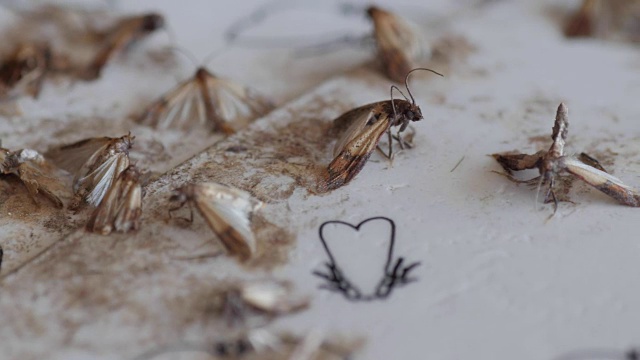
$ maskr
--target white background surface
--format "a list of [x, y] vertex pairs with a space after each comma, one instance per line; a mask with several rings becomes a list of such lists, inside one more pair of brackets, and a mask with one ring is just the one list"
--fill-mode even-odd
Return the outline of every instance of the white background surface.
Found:
[[[367, 337], [360, 359], [553, 359], [568, 351], [586, 348], [624, 349], [640, 343], [640, 293], [635, 285], [640, 274], [640, 247], [636, 233], [640, 210], [621, 206], [605, 196], [576, 183], [572, 197], [576, 204], [562, 203], [554, 219], [546, 221], [552, 206], [534, 206], [535, 191], [489, 172], [499, 167], [487, 154], [515, 149], [532, 153], [549, 145], [547, 140], [530, 141], [534, 136], [549, 137], [556, 107], [562, 100], [570, 107], [569, 152], [586, 151], [596, 156], [616, 152], [610, 170], [629, 185], [638, 185], [640, 95], [640, 53], [632, 45], [607, 43], [590, 40], [566, 41], [546, 5], [532, 2], [502, 1], [477, 10], [457, 11], [445, 2], [395, 8], [437, 35], [453, 31], [466, 37], [477, 49], [468, 62], [450, 70], [444, 79], [416, 75], [412, 89], [426, 119], [416, 125], [416, 148], [398, 155], [391, 166], [376, 154], [352, 183], [325, 196], [313, 196], [298, 188], [290, 199], [268, 205], [269, 215], [298, 235], [287, 265], [273, 271], [276, 276], [292, 279], [300, 290], [314, 297], [310, 310], [278, 321], [277, 328], [304, 331], [312, 329]], [[127, 305], [95, 317], [92, 311], [59, 303], [66, 279], [38, 280], [37, 271], [46, 271], [47, 255], [36, 265], [28, 265], [0, 284], [0, 358], [127, 358], [169, 339], [209, 339], [216, 335], [202, 333], [196, 324], [173, 329], [172, 308], [155, 299], [186, 290], [161, 285], [182, 283], [194, 278], [214, 280], [228, 276], [259, 277], [261, 273], [245, 273], [230, 260], [218, 259], [196, 265], [161, 268], [158, 273], [127, 277], [125, 264], [166, 261], [151, 250], [132, 252], [131, 258], [112, 261], [110, 282], [131, 282], [125, 304], [145, 305], [152, 319], [131, 319]], [[235, 49], [211, 61], [210, 69], [274, 95], [281, 103], [305, 95], [284, 107], [304, 109], [327, 99], [339, 103], [318, 113], [327, 122], [344, 108], [387, 98], [389, 83], [368, 68], [347, 72], [372, 56], [366, 49], [348, 49], [324, 56], [298, 59], [288, 49]], [[311, 275], [326, 259], [316, 232], [323, 221], [338, 219], [356, 224], [371, 216], [388, 216], [398, 224], [396, 254], [423, 264], [414, 271], [419, 281], [396, 290], [388, 300], [354, 304], [335, 294], [318, 289], [319, 279]], [[47, 85], [41, 102], [24, 101], [24, 111], [41, 116], [79, 112], [117, 119], [138, 106], [129, 93], [151, 99], [175, 82], [173, 76], [192, 72], [185, 60], [185, 69], [162, 75], [163, 69], [135, 72], [124, 62], [110, 68], [100, 82], [64, 88]], [[179, 44], [200, 58], [222, 45], [222, 33], [231, 22], [261, 2], [215, 3], [190, 1], [180, 3], [140, 1], [118, 3], [121, 12], [159, 9], [169, 20]], [[293, 21], [270, 21], [254, 31], [259, 34], [334, 32], [367, 32], [367, 21], [346, 19], [337, 14], [313, 15], [319, 5], [296, 3], [297, 11], [278, 15]], [[23, 130], [21, 123], [0, 120], [7, 147], [22, 147], [22, 138], [37, 148], [36, 138], [49, 134], [32, 132], [25, 138], [10, 136]], [[385, 239], [371, 239], [371, 248], [348, 249], [351, 260], [365, 270], [380, 262], [374, 255]], [[61, 246], [76, 244], [78, 254], [106, 247], [104, 239], [73, 233]], [[82, 324], [70, 339], [61, 335], [60, 311], [71, 313]], [[147, 218], [146, 227], [135, 238], [171, 233], [170, 224]], [[285, 111], [277, 111], [256, 123], [256, 129], [294, 120]], [[172, 186], [166, 181], [151, 187], [147, 203], [154, 207]], [[430, 20], [451, 13], [451, 21], [432, 29]], [[26, 325], [25, 317], [33, 317], [37, 330]], [[4, 224], [0, 234], [10, 234], [11, 225]], [[61, 262], [80, 260], [57, 256]], [[87, 281], [80, 273], [72, 281]], [[464, 159], [454, 172], [450, 171], [464, 155]], [[199, 231], [194, 238], [211, 236]], [[196, 163], [208, 160], [206, 152]]]

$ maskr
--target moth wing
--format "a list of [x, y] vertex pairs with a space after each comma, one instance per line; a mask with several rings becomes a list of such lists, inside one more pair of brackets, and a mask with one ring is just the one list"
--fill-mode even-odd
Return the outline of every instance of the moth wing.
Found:
[[294, 312], [307, 307], [309, 303], [309, 298], [297, 296], [294, 293], [292, 284], [286, 281], [270, 280], [262, 280], [260, 281], [250, 281], [241, 285], [240, 289], [243, 300], [255, 308], [269, 313], [282, 314]]
[[123, 153], [119, 153], [110, 157], [94, 170], [83, 177], [77, 179], [74, 185], [74, 189], [77, 193], [83, 189], [89, 192], [84, 197], [86, 202], [93, 206], [97, 206], [99, 205], [116, 178], [129, 166], [129, 158], [127, 154]]
[[103, 137], [101, 138], [93, 138], [80, 141], [72, 144], [49, 150], [45, 155], [45, 157], [57, 166], [67, 171], [72, 174], [77, 174], [78, 172], [93, 155], [101, 151], [108, 146], [112, 139], [107, 137]]
[[345, 146], [355, 138], [358, 137], [369, 121], [376, 113], [374, 104], [370, 104], [350, 111], [346, 113], [334, 120], [334, 127], [338, 126], [343, 127], [347, 126], [334, 146], [333, 155], [335, 157], [343, 150]]
[[38, 193], [42, 193], [46, 197], [58, 208], [62, 208], [63, 204], [60, 198], [56, 195], [55, 191], [63, 191], [64, 186], [51, 172], [47, 165], [48, 164], [40, 164], [36, 161], [28, 160], [18, 166], [16, 170], [16, 173], [27, 188], [29, 192], [34, 198]]
[[246, 127], [254, 120], [274, 109], [273, 102], [268, 98], [258, 93], [254, 90], [229, 80], [219, 78], [212, 76], [207, 76], [206, 81], [206, 85], [212, 104], [215, 120], [219, 124], [225, 124], [233, 129], [233, 131], [237, 131]]
[[384, 113], [380, 113], [378, 119], [372, 124], [363, 128], [361, 132], [344, 146], [340, 152], [328, 166], [328, 177], [324, 186], [329, 190], [337, 188], [347, 183], [357, 175], [366, 163], [370, 156], [377, 146], [381, 136], [386, 132], [389, 127], [388, 114]]
[[193, 122], [202, 124], [206, 123], [206, 118], [204, 104], [204, 98], [200, 88], [197, 83], [196, 79], [192, 78], [174, 88], [148, 107], [138, 121], [145, 125], [163, 129], [172, 128], [189, 129]]
[[572, 174], [602, 192], [612, 197], [621, 203], [630, 206], [640, 206], [640, 194], [634, 189], [626, 185], [619, 179], [606, 172], [597, 169], [591, 166], [585, 164], [577, 159], [571, 158], [565, 158], [564, 163], [566, 171]]
[[227, 187], [223, 185], [211, 183], [197, 185], [197, 194], [195, 197], [195, 204], [211, 228], [218, 236], [227, 250], [233, 255], [237, 255], [244, 259], [250, 259], [255, 252], [256, 242], [250, 226], [250, 218], [251, 212], [260, 206], [260, 203], [252, 199], [248, 193], [240, 190]]
[[96, 232], [107, 235], [113, 231], [126, 232], [137, 229], [139, 225], [139, 219], [141, 214], [142, 204], [142, 191], [137, 172], [136, 173], [126, 170], [120, 175], [109, 189], [97, 208], [94, 211], [87, 225], [89, 231]]
[[383, 66], [389, 77], [396, 82], [402, 82], [409, 71], [415, 67], [415, 63], [419, 62], [425, 57], [427, 52], [423, 38], [419, 34], [418, 29], [391, 13], [377, 8], [374, 8], [369, 11], [374, 24], [374, 34]]

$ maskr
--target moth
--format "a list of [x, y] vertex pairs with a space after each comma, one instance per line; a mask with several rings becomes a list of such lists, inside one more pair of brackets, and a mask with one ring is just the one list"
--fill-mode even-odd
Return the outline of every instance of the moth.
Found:
[[1, 271], [3, 256], [3, 250], [1, 246], [0, 247], [0, 269]]
[[0, 99], [5, 100], [12, 99], [25, 93], [34, 98], [38, 98], [45, 77], [50, 69], [52, 61], [52, 56], [50, 48], [46, 45], [42, 44], [38, 45], [34, 44], [20, 44], [0, 65]]
[[129, 154], [134, 138], [130, 133], [118, 138], [107, 137], [91, 138], [48, 151], [46, 156], [52, 160], [56, 165], [74, 175], [73, 189], [75, 196], [70, 208], [77, 209], [83, 201], [94, 207], [98, 206], [121, 173], [130, 166]]
[[427, 58], [430, 52], [424, 40], [420, 35], [418, 30], [413, 26], [392, 13], [375, 6], [368, 7], [367, 13], [374, 25], [374, 36], [377, 48], [377, 55], [388, 78], [396, 82], [401, 83], [409, 72], [415, 68]]
[[221, 292], [215, 302], [221, 313], [231, 323], [239, 323], [245, 326], [252, 316], [265, 316], [271, 318], [299, 311], [308, 307], [310, 298], [306, 297], [295, 296], [293, 289], [293, 284], [287, 281], [276, 280], [272, 279], [266, 279], [262, 280], [255, 280], [236, 283]]
[[430, 69], [422, 68], [416, 68], [408, 72], [405, 78], [405, 86], [411, 99], [401, 100], [393, 99], [393, 90], [398, 88], [391, 86], [391, 100], [382, 101], [369, 104], [353, 109], [341, 115], [333, 121], [333, 133], [343, 133], [336, 143], [333, 150], [334, 159], [328, 166], [328, 175], [324, 185], [327, 190], [335, 189], [348, 183], [359, 173], [373, 152], [377, 148], [381, 138], [386, 132], [389, 142], [389, 149], [387, 157], [391, 158], [392, 152], [392, 142], [394, 138], [391, 133], [391, 128], [396, 126], [400, 127], [395, 138], [403, 149], [406, 144], [400, 137], [400, 133], [408, 127], [409, 123], [423, 119], [422, 111], [416, 104], [415, 100], [408, 86], [408, 78], [411, 73], [418, 70], [425, 70], [441, 76], [443, 75]]
[[143, 192], [140, 179], [140, 172], [135, 165], [129, 165], [116, 179], [112, 186], [110, 186], [103, 199], [93, 213], [87, 225], [87, 231], [108, 235], [113, 231], [125, 233], [139, 228], [142, 211], [142, 202]]
[[263, 203], [255, 199], [248, 193], [242, 190], [221, 184], [209, 182], [205, 183], [190, 184], [177, 188], [169, 199], [178, 204], [169, 210], [170, 214], [187, 204], [191, 212], [190, 221], [193, 221], [193, 211], [191, 207], [193, 205], [204, 218], [208, 225], [218, 237], [224, 247], [230, 255], [235, 256], [242, 260], [247, 260], [252, 258], [256, 250], [256, 241], [250, 226], [252, 213], [262, 207]]
[[160, 359], [159, 355], [167, 353], [192, 352], [203, 352], [216, 359], [234, 359], [309, 360], [313, 359], [334, 360], [340, 360], [353, 359], [356, 353], [364, 344], [363, 338], [348, 338], [315, 330], [310, 331], [304, 334], [287, 332], [275, 332], [269, 329], [261, 328], [244, 329], [239, 333], [221, 338], [211, 342], [202, 343], [184, 342], [165, 345], [148, 351], [138, 356], [133, 360], [141, 360]]
[[128, 17], [122, 19], [103, 35], [104, 40], [102, 45], [85, 71], [83, 77], [87, 80], [91, 80], [99, 78], [103, 69], [110, 60], [120, 53], [124, 52], [136, 42], [144, 38], [159, 29], [164, 27], [165, 20], [163, 16], [159, 14], [152, 13], [148, 14]]
[[55, 190], [63, 189], [63, 184], [56, 176], [54, 167], [37, 151], [30, 149], [25, 149], [14, 151], [13, 152], [0, 147], [0, 174], [17, 176], [25, 186], [33, 200], [37, 205], [37, 195], [41, 194], [49, 200], [56, 208], [63, 208], [63, 203], [60, 198], [56, 195]]
[[583, 0], [578, 10], [570, 16], [564, 28], [564, 32], [567, 37], [586, 37], [609, 38], [619, 38], [628, 40], [634, 42], [640, 42], [640, 1], [636, 0]]
[[[622, 183], [622, 181], [606, 172], [594, 159], [583, 156], [577, 157], [564, 154], [564, 148], [568, 130], [568, 110], [565, 104], [561, 103], [558, 108], [551, 138], [553, 142], [548, 151], [540, 151], [534, 154], [496, 154], [492, 155], [504, 169], [508, 178], [513, 181], [533, 184], [538, 183], [538, 190], [543, 186], [547, 187], [545, 198], [545, 203], [554, 202], [554, 211], [552, 215], [556, 213], [558, 205], [558, 198], [555, 191], [559, 177], [564, 173], [568, 174], [583, 181], [616, 200], [622, 204], [635, 207], [640, 206], [640, 194], [634, 189]], [[511, 176], [512, 171], [517, 171], [538, 168], [540, 176], [527, 181], [520, 181]]]
[[229, 135], [249, 125], [251, 121], [269, 112], [274, 109], [274, 104], [270, 99], [249, 88], [228, 80], [219, 78], [203, 67], [196, 69], [194, 76], [183, 82], [153, 103], [146, 109], [138, 121], [143, 124], [157, 128], [176, 128], [184, 130], [190, 130], [197, 126], [205, 126], [210, 128], [214, 131]]

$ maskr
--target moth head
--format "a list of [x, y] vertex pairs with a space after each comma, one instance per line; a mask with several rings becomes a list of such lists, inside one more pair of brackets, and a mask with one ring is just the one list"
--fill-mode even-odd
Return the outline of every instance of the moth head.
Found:
[[420, 107], [415, 104], [410, 104], [410, 105], [406, 110], [404, 114], [404, 115], [407, 120], [414, 121], [418, 121], [424, 118], [423, 117]]
[[147, 32], [151, 32], [163, 27], [164, 25], [164, 19], [162, 15], [153, 13], [152, 14], [148, 14], [143, 17], [142, 22], [142, 27], [143, 31]]

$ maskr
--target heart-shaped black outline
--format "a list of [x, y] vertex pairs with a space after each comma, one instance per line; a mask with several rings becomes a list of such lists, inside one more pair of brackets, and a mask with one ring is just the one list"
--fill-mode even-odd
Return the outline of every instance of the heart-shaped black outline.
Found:
[[[420, 262], [415, 262], [403, 267], [404, 257], [399, 257], [394, 263], [393, 258], [393, 254], [395, 243], [396, 225], [392, 219], [381, 216], [366, 219], [356, 225], [351, 224], [340, 220], [333, 220], [324, 222], [319, 229], [319, 236], [330, 262], [323, 263], [329, 271], [327, 274], [316, 270], [311, 273], [325, 280], [329, 283], [321, 286], [321, 288], [342, 293], [347, 299], [352, 301], [382, 299], [388, 297], [396, 286], [403, 285], [417, 280], [409, 277], [409, 273], [416, 267], [420, 265]], [[383, 276], [376, 288], [374, 294], [363, 295], [359, 288], [350, 281], [335, 261], [335, 259], [328, 246], [323, 234], [324, 227], [329, 224], [340, 224], [345, 225], [357, 231], [366, 223], [375, 220], [383, 220], [388, 222], [391, 226], [391, 233], [387, 258], [386, 262], [383, 269]]]

